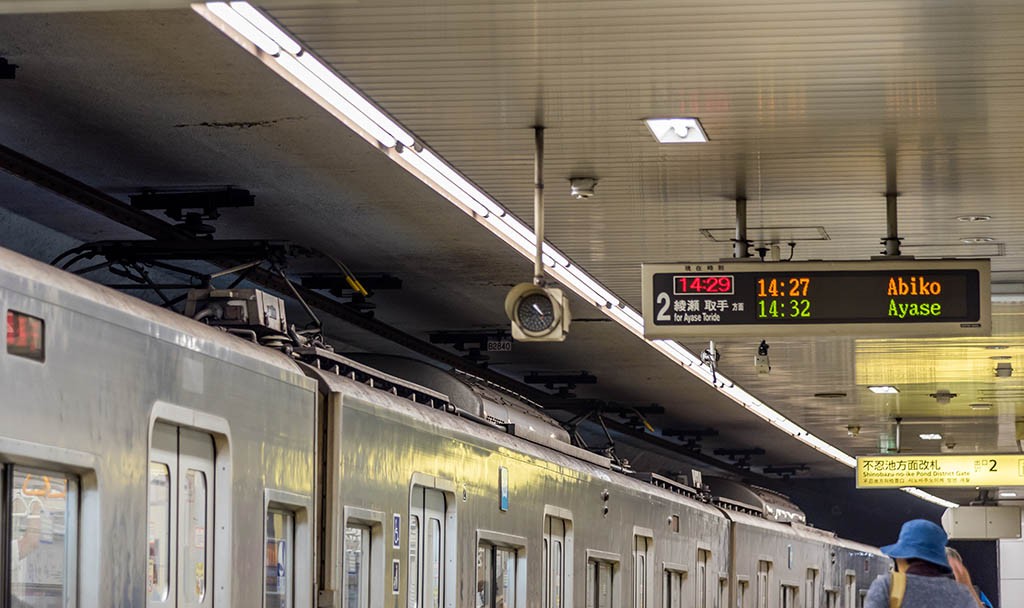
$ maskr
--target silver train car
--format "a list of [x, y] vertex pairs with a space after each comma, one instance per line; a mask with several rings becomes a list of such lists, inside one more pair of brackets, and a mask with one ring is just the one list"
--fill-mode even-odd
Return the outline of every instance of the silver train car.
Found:
[[156, 307], [0, 249], [0, 311], [8, 324], [0, 362], [0, 607], [212, 607], [595, 608], [734, 608], [859, 607], [871, 581], [889, 568], [879, 551], [800, 524], [789, 505], [735, 489], [713, 498], [659, 475], [617, 473], [607, 459], [572, 446], [559, 425], [491, 386], [416, 366], [393, 372], [310, 346], [278, 351]]

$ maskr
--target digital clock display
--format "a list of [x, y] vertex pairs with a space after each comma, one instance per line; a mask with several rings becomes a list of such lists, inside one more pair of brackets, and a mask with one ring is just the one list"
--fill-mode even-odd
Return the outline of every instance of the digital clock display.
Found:
[[645, 336], [651, 338], [671, 338], [695, 335], [797, 335], [814, 334], [892, 336], [984, 335], [991, 332], [990, 309], [990, 272], [988, 260], [886, 261], [864, 262], [644, 264], [643, 285]]
[[673, 277], [675, 291], [675, 295], [685, 295], [692, 294], [696, 295], [715, 294], [722, 294], [729, 295], [733, 294], [733, 277], [730, 275], [684, 275]]

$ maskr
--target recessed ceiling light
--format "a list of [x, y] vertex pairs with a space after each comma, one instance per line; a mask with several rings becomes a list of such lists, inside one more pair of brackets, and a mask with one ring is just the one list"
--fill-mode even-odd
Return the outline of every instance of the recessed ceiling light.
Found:
[[878, 394], [895, 394], [900, 392], [896, 387], [892, 386], [868, 386], [867, 388], [872, 392]]
[[1002, 498], [1013, 498], [1017, 497], [1017, 493], [1016, 492], [1008, 491], [1000, 491], [999, 493], [999, 497]]
[[847, 396], [847, 392], [821, 392], [819, 393], [815, 393], [813, 397], [820, 398], [828, 398], [832, 399], [843, 398]]
[[961, 238], [960, 242], [964, 244], [978, 244], [992, 242], [995, 240], [994, 237], [982, 236], [977, 237], [973, 237]]
[[988, 357], [992, 360], [1009, 360], [1013, 359], [1013, 357], [1009, 355], [998, 355]]
[[936, 433], [923, 433], [919, 435], [920, 439], [925, 440], [941, 440], [943, 435]]
[[986, 222], [991, 220], [992, 216], [984, 214], [976, 214], [974, 215], [964, 215], [956, 217], [957, 220], [963, 222]]
[[978, 402], [980, 403], [971, 403], [969, 408], [976, 410], [988, 410], [993, 407], [993, 403]]
[[1009, 348], [1009, 346], [1005, 345], [988, 345], [984, 347], [985, 349], [994, 350], [1004, 350]]
[[705, 143], [709, 140], [698, 118], [663, 118], [661, 119], [646, 119], [645, 123], [657, 141], [664, 144], [691, 143]]

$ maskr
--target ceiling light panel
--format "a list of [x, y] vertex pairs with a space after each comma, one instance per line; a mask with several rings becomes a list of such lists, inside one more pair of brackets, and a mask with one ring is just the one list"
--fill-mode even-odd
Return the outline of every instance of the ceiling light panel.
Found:
[[941, 440], [943, 435], [936, 433], [923, 433], [919, 434], [919, 438], [923, 440]]
[[896, 387], [892, 386], [884, 385], [886, 386], [867, 386], [868, 390], [874, 393], [879, 394], [896, 394], [900, 392]]
[[646, 125], [658, 142], [664, 144], [695, 143], [705, 143], [709, 141], [706, 134], [697, 118], [662, 118], [660, 119], [649, 119], [645, 120]]

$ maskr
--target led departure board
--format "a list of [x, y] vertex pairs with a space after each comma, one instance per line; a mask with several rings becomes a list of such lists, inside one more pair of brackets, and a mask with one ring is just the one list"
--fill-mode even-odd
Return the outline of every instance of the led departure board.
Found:
[[985, 335], [991, 332], [990, 264], [988, 260], [885, 260], [862, 262], [745, 262], [644, 264], [642, 292], [645, 338], [668, 338], [733, 336], [836, 335], [871, 337], [910, 336]]

